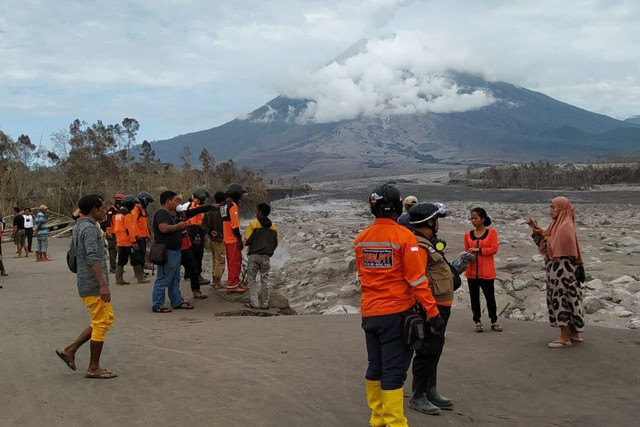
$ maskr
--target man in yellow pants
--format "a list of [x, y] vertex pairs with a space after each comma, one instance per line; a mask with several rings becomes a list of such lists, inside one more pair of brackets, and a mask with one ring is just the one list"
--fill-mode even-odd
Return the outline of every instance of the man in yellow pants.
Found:
[[78, 204], [83, 217], [79, 218], [73, 230], [71, 245], [76, 248], [77, 271], [77, 285], [79, 294], [83, 302], [91, 313], [91, 324], [83, 330], [76, 340], [56, 353], [70, 369], [76, 371], [75, 358], [75, 353], [86, 342], [90, 340], [90, 361], [85, 377], [95, 379], [110, 379], [118, 376], [100, 366], [100, 357], [106, 335], [114, 320], [114, 314], [110, 303], [111, 297], [107, 264], [102, 237], [95, 223], [105, 220], [107, 207], [101, 195], [89, 194], [81, 198]]

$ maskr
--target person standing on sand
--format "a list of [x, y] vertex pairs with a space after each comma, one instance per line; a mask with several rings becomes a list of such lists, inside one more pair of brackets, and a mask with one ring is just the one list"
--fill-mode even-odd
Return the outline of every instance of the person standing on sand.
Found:
[[202, 227], [208, 238], [212, 261], [212, 283], [211, 287], [216, 290], [224, 288], [221, 282], [221, 279], [225, 270], [225, 244], [223, 240], [223, 224], [219, 206], [225, 201], [226, 193], [219, 191], [214, 194], [214, 201], [218, 206], [205, 214], [202, 221]]
[[471, 210], [470, 219], [474, 229], [464, 235], [464, 250], [475, 255], [475, 260], [470, 263], [466, 270], [465, 275], [468, 281], [473, 318], [475, 325], [475, 332], [483, 332], [483, 326], [481, 322], [480, 291], [481, 289], [485, 297], [488, 312], [491, 322], [491, 331], [502, 332], [502, 327], [497, 321], [497, 306], [495, 298], [495, 289], [494, 285], [496, 274], [494, 259], [499, 247], [497, 230], [489, 228], [491, 221], [484, 208], [477, 207]]
[[47, 255], [48, 247], [48, 230], [46, 224], [47, 220], [46, 215], [48, 208], [46, 205], [42, 205], [39, 207], [39, 211], [35, 218], [36, 253], [36, 262], [45, 261], [52, 261]]
[[77, 285], [79, 294], [83, 302], [91, 313], [91, 324], [83, 330], [76, 340], [56, 353], [70, 369], [76, 371], [75, 356], [78, 349], [85, 343], [90, 340], [90, 361], [85, 377], [95, 379], [109, 379], [117, 377], [115, 373], [101, 367], [100, 358], [106, 335], [114, 321], [114, 314], [111, 304], [111, 293], [109, 287], [108, 271], [103, 238], [97, 226], [98, 222], [104, 220], [106, 215], [106, 206], [102, 197], [96, 194], [90, 194], [82, 197], [79, 201], [78, 206], [84, 217], [78, 219], [73, 229], [71, 245], [76, 247], [77, 271]]
[[25, 208], [23, 213], [25, 234], [26, 235], [27, 249], [28, 253], [32, 253], [32, 245], [34, 233], [34, 218], [30, 208]]
[[19, 207], [13, 207], [14, 216], [13, 221], [12, 237], [17, 248], [17, 258], [22, 257], [22, 248], [25, 252], [25, 257], [29, 257], [29, 254], [26, 242], [26, 234], [24, 226], [24, 216], [19, 212], [21, 212]]
[[447, 322], [450, 317], [454, 294], [453, 274], [444, 254], [444, 241], [437, 238], [437, 234], [440, 228], [439, 218], [445, 218], [447, 213], [444, 205], [437, 203], [420, 203], [413, 206], [410, 211], [410, 220], [420, 247], [420, 253], [431, 292], [436, 301], [437, 307], [444, 324], [442, 332], [438, 334], [433, 334], [427, 329], [425, 339], [421, 347], [415, 351], [412, 366], [413, 375], [412, 388], [412, 397], [410, 401], [410, 408], [429, 415], [440, 415], [441, 408], [450, 409], [453, 405], [453, 400], [439, 394], [437, 390], [437, 368], [444, 347]]
[[365, 335], [368, 358], [368, 366], [365, 376], [367, 405], [371, 409], [370, 426], [404, 427], [408, 425], [404, 413], [403, 386], [413, 353], [403, 344], [404, 319], [418, 301], [428, 315], [428, 321], [434, 333], [441, 333], [444, 326], [424, 273], [424, 264], [420, 256], [416, 236], [406, 228], [397, 223], [397, 218], [402, 212], [402, 198], [399, 190], [391, 184], [385, 184], [371, 191], [369, 198], [370, 208], [375, 217], [374, 224], [363, 230], [354, 241], [358, 279], [362, 290], [361, 305], [362, 325]]
[[3, 261], [2, 248], [2, 236], [4, 229], [5, 225], [6, 225], [3, 217], [1, 213], [0, 214], [0, 276], [8, 276], [5, 269]]
[[247, 289], [241, 285], [242, 255], [243, 244], [240, 230], [239, 207], [240, 200], [248, 194], [246, 189], [239, 184], [233, 183], [228, 185], [226, 193], [227, 197], [226, 201], [220, 205], [220, 211], [223, 223], [223, 240], [225, 244], [228, 276], [227, 291], [228, 294], [237, 293], [244, 293]]
[[575, 209], [567, 198], [561, 196], [553, 199], [550, 206], [550, 213], [551, 221], [546, 230], [539, 227], [534, 219], [529, 218], [527, 224], [532, 228], [532, 236], [541, 254], [545, 255], [545, 266], [547, 281], [547, 303], [551, 327], [560, 327], [560, 337], [548, 344], [548, 348], [563, 348], [583, 341], [581, 334], [585, 325], [582, 299], [583, 295], [583, 289], [582, 284], [585, 280], [583, 260], [577, 237], [575, 225]]

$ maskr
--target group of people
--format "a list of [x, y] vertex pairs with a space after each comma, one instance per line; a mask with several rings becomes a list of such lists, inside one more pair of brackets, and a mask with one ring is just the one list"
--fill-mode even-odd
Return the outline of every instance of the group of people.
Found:
[[[270, 259], [278, 244], [278, 230], [269, 218], [271, 207], [261, 202], [256, 209], [256, 219], [250, 222], [244, 235], [240, 233], [239, 202], [248, 192], [240, 184], [230, 184], [224, 192], [216, 192], [212, 205], [206, 203], [211, 194], [205, 189], [197, 186], [188, 202], [183, 203], [182, 196], [173, 191], [163, 191], [159, 198], [160, 207], [153, 216], [151, 227], [153, 231], [153, 245], [162, 250], [162, 260], [157, 262], [157, 274], [153, 285], [151, 309], [155, 313], [168, 313], [175, 309], [194, 309], [193, 305], [183, 298], [180, 291], [181, 266], [185, 266], [185, 276], [189, 278], [195, 299], [207, 298], [200, 290], [200, 285], [212, 283], [213, 289], [223, 289], [222, 277], [227, 259], [228, 281], [226, 288], [227, 293], [243, 293], [248, 290], [241, 285], [242, 251], [246, 245], [248, 260], [246, 279], [250, 296], [247, 306], [256, 309], [268, 309]], [[90, 339], [90, 363], [85, 376], [89, 378], [108, 379], [116, 377], [115, 373], [101, 367], [99, 361], [105, 337], [114, 320], [105, 245], [108, 249], [111, 272], [115, 274], [117, 284], [128, 284], [123, 278], [124, 267], [130, 260], [139, 283], [147, 283], [142, 267], [145, 261], [146, 247], [150, 236], [147, 220], [147, 206], [155, 201], [149, 193], [141, 192], [136, 196], [117, 194], [109, 207], [100, 195], [90, 194], [82, 197], [74, 214], [77, 220], [72, 233], [71, 245], [75, 254], [78, 293], [91, 313], [91, 323], [72, 343], [56, 352], [69, 368], [76, 371], [75, 352]], [[202, 263], [203, 245], [209, 239], [213, 263], [213, 282], [202, 279]], [[167, 292], [171, 307], [164, 306]]]
[[[442, 203], [419, 203], [414, 195], [403, 199], [400, 192], [393, 184], [385, 184], [371, 191], [368, 201], [375, 220], [357, 236], [354, 242], [359, 283], [362, 291], [361, 312], [368, 356], [368, 366], [365, 376], [366, 401], [371, 411], [370, 426], [408, 426], [404, 415], [403, 386], [408, 368], [412, 364], [413, 381], [409, 407], [425, 414], [436, 415], [454, 405], [452, 399], [442, 396], [437, 389], [437, 368], [445, 341], [445, 333], [453, 302], [455, 269], [445, 258], [446, 241], [438, 238], [440, 227], [439, 219], [448, 215]], [[551, 326], [560, 328], [560, 337], [548, 344], [548, 348], [563, 348], [582, 341], [581, 333], [584, 327], [581, 284], [585, 281], [583, 263], [576, 233], [574, 208], [566, 197], [557, 197], [552, 200], [550, 207], [551, 224], [544, 230], [532, 219], [528, 220], [534, 241], [545, 258], [547, 278], [547, 302]], [[494, 282], [496, 275], [493, 258], [498, 250], [498, 236], [495, 229], [489, 228], [492, 221], [482, 207], [471, 209], [470, 220], [473, 227], [464, 237], [463, 269], [467, 278], [476, 333], [484, 331], [480, 316], [480, 289], [484, 293], [493, 331], [502, 332], [502, 327], [497, 321]], [[417, 314], [423, 318], [423, 336], [421, 340], [408, 338], [415, 325], [411, 318]]]
[[[29, 257], [32, 252], [33, 246], [33, 238], [36, 237], [36, 256], [35, 260], [38, 262], [51, 260], [47, 254], [48, 248], [48, 240], [47, 215], [48, 209], [46, 205], [41, 205], [38, 209], [38, 213], [34, 216], [30, 208], [26, 208], [22, 209], [18, 207], [13, 207], [13, 221], [11, 231], [11, 236], [16, 246], [16, 257]], [[5, 231], [6, 225], [4, 219], [0, 214], [0, 239]], [[3, 276], [7, 275], [2, 260], [2, 250], [0, 247], [0, 274]]]

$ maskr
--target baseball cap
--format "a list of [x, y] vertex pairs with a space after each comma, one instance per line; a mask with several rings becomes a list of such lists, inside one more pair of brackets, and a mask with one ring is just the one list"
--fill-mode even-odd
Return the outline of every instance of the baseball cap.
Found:
[[406, 205], [412, 204], [411, 205], [418, 203], [418, 199], [414, 196], [407, 196], [404, 200], [403, 204]]
[[124, 197], [124, 194], [122, 193], [118, 193], [114, 196], [114, 200], [118, 201], [122, 201]]

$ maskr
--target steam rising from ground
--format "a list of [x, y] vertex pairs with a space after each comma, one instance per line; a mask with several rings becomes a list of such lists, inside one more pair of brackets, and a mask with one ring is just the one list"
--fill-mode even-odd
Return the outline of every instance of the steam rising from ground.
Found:
[[461, 87], [446, 73], [448, 69], [464, 70], [463, 53], [444, 50], [439, 43], [426, 39], [418, 33], [405, 33], [401, 35], [360, 43], [354, 46], [357, 50], [344, 58], [336, 60], [318, 70], [294, 71], [289, 77], [287, 87], [282, 87], [282, 94], [287, 97], [307, 101], [306, 108], [294, 119], [300, 123], [326, 123], [380, 115], [411, 114], [430, 112], [437, 113], [463, 112], [489, 106], [498, 100], [487, 90]]

